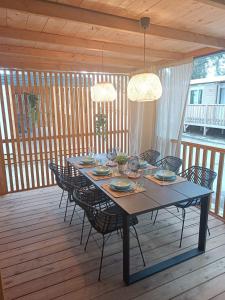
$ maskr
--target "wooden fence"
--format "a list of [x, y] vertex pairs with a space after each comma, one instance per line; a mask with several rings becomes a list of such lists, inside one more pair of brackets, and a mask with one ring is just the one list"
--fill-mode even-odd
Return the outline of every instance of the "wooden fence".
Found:
[[[211, 198], [210, 210], [217, 215], [225, 219], [225, 170], [224, 172], [225, 166], [225, 159], [224, 161], [225, 150], [224, 148], [214, 147], [210, 146], [186, 141], [181, 141], [181, 147], [180, 156], [183, 160], [182, 171], [189, 167], [193, 165], [197, 165], [209, 168], [217, 173], [217, 177], [214, 183], [213, 187], [214, 193]], [[174, 147], [178, 141], [171, 140]]]
[[[46, 72], [30, 71], [0, 70], [0, 162], [1, 194], [47, 186], [54, 184], [54, 179], [48, 168], [48, 163], [52, 160], [64, 165], [65, 156], [84, 155], [89, 147], [93, 147], [96, 152], [103, 152], [112, 147], [120, 147], [122, 151], [128, 151], [128, 103], [126, 94], [128, 77], [123, 75], [80, 73]], [[117, 99], [113, 103], [92, 103], [90, 95], [92, 84], [106, 80], [113, 83], [117, 91]]]

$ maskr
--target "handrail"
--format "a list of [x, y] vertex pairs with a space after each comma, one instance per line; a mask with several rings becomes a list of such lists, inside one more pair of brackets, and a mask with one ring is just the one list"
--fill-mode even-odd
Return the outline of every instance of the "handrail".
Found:
[[[181, 141], [180, 145], [181, 147], [179, 152], [182, 159], [183, 160], [182, 169], [183, 170], [192, 166], [192, 165], [196, 165], [206, 167], [216, 172], [217, 173], [217, 177], [213, 185], [213, 189], [215, 193], [212, 195], [210, 205], [210, 211], [216, 215], [223, 218], [225, 221], [225, 199], [223, 199], [225, 191], [225, 180], [223, 180], [224, 176], [225, 176], [224, 172], [225, 168], [225, 149], [220, 147], [211, 146], [209, 145], [192, 142], [186, 141]], [[178, 143], [178, 141], [174, 139], [170, 141], [174, 145]]]

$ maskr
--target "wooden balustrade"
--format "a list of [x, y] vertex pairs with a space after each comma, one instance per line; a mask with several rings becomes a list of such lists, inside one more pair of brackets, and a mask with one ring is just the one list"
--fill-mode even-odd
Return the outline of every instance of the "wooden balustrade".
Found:
[[[1, 70], [0, 77], [0, 173], [1, 182], [1, 194], [46, 186], [54, 184], [54, 179], [48, 168], [49, 161], [53, 160], [63, 165], [65, 157], [76, 155], [84, 155], [89, 147], [94, 147], [96, 152], [104, 152], [109, 148], [120, 147], [122, 151], [128, 152], [128, 114], [127, 110], [128, 104], [126, 93], [128, 77], [124, 75], [78, 73]], [[106, 80], [113, 83], [117, 91], [117, 101], [110, 103], [95, 103], [90, 100], [91, 86], [97, 82]], [[96, 128], [96, 119], [100, 116], [104, 117], [104, 130], [107, 134], [98, 135]]]
[[221, 128], [225, 128], [225, 105], [217, 104], [208, 104], [206, 105], [202, 104], [196, 105], [187, 105], [185, 117], [185, 124], [195, 125], [209, 127]]
[[[181, 143], [180, 156], [183, 160], [182, 169], [183, 170], [194, 165], [203, 166], [215, 171], [217, 173], [217, 177], [213, 185], [214, 193], [211, 198], [210, 210], [217, 215], [225, 219], [225, 173], [224, 169], [225, 160], [224, 162], [225, 149], [223, 148], [215, 147], [187, 141], [182, 141]], [[172, 140], [173, 147], [177, 144], [177, 140]]]

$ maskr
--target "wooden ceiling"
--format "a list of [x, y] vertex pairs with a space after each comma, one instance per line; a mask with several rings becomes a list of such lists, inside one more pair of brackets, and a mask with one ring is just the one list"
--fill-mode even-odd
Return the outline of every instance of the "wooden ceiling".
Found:
[[224, 34], [225, 22], [225, 5], [223, 0], [131, 0], [50, 0], [46, 1], [34, 0], [0, 0], [0, 67], [8, 67], [63, 70], [105, 71], [114, 72], [132, 72], [143, 67], [143, 33], [139, 24], [139, 19], [144, 16], [151, 17], [151, 24], [146, 36], [146, 43], [147, 67], [151, 64], [160, 64], [182, 60], [187, 58], [222, 50], [225, 48], [225, 38]]

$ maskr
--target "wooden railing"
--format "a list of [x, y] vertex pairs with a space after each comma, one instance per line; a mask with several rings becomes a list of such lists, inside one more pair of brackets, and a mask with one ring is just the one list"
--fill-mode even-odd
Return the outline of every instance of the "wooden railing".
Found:
[[185, 124], [198, 125], [203, 125], [201, 126], [220, 128], [225, 128], [225, 105], [221, 105], [217, 104], [213, 105], [211, 104], [205, 105], [201, 104], [199, 105], [187, 105], [185, 117]]
[[[210, 210], [217, 215], [225, 219], [225, 170], [224, 172], [225, 166], [224, 156], [225, 154], [225, 149], [223, 148], [215, 147], [186, 141], [182, 141], [181, 143], [180, 156], [183, 160], [182, 169], [183, 170], [194, 165], [203, 166], [215, 171], [217, 173], [217, 177], [213, 185], [214, 194], [212, 195], [210, 205]], [[174, 147], [176, 146], [177, 142], [176, 140], [171, 140]]]
[[[4, 70], [0, 70], [0, 189], [1, 194], [47, 186], [54, 184], [54, 179], [48, 168], [48, 163], [53, 160], [60, 164], [64, 163], [66, 157], [85, 154], [88, 148], [93, 147], [97, 153], [105, 152], [108, 148], [120, 147], [122, 151], [128, 152], [128, 101], [126, 92], [128, 79], [127, 75], [53, 72], [48, 72]], [[91, 101], [91, 86], [100, 81], [107, 81], [113, 83], [117, 91], [117, 100], [110, 103], [96, 103]]]

